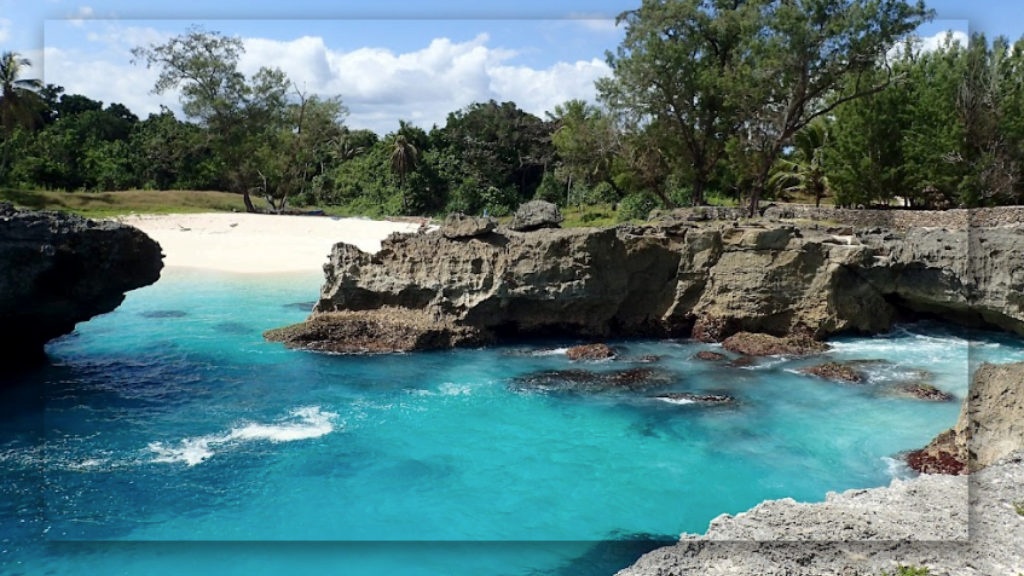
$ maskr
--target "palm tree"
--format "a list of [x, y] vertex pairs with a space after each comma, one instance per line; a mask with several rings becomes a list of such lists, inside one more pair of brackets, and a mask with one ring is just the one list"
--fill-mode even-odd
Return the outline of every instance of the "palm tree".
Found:
[[809, 124], [794, 136], [793, 145], [794, 151], [790, 159], [780, 159], [768, 182], [769, 186], [781, 193], [800, 192], [814, 196], [815, 206], [819, 206], [829, 187], [829, 183], [824, 168], [825, 152], [829, 144], [830, 136], [828, 126], [824, 121], [818, 120]]
[[15, 129], [20, 126], [31, 127], [38, 122], [42, 101], [36, 92], [44, 87], [39, 79], [25, 79], [20, 77], [25, 69], [31, 67], [31, 62], [17, 53], [8, 51], [0, 55], [0, 125], [4, 138], [3, 154], [0, 160], [0, 177], [5, 173], [10, 150], [8, 144]]
[[414, 169], [418, 154], [418, 150], [407, 138], [404, 134], [397, 134], [394, 138], [392, 145], [391, 162], [392, 170], [398, 175], [400, 188], [402, 192], [402, 209], [403, 213], [406, 211], [407, 205], [405, 190], [405, 178], [409, 171]]

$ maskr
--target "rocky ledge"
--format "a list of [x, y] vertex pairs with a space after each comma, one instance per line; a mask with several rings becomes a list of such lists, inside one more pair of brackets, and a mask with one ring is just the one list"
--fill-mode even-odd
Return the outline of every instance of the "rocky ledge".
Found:
[[543, 228], [520, 231], [483, 222], [451, 222], [452, 229], [424, 234], [395, 234], [384, 241], [380, 252], [370, 255], [349, 244], [336, 244], [325, 268], [326, 282], [308, 323], [266, 333], [268, 338], [294, 346], [345, 352], [380, 352], [472, 345], [525, 336], [565, 336], [592, 339], [613, 336], [692, 337], [711, 343], [745, 331], [800, 339], [801, 344], [844, 332], [871, 334], [887, 331], [897, 321], [935, 314], [967, 325], [994, 327], [1024, 335], [1024, 268], [1018, 265], [1024, 250], [1024, 225], [962, 230], [927, 228], [907, 230], [835, 228], [817, 224], [791, 224], [760, 221], [695, 223], [675, 219], [644, 226], [559, 229], [556, 217], [534, 206], [526, 216], [536, 217]]
[[1021, 488], [1024, 484], [1024, 453], [1017, 453], [972, 476], [923, 476], [908, 481], [895, 480], [890, 487], [829, 494], [825, 503], [799, 504], [790, 499], [766, 502], [745, 513], [733, 517], [725, 515], [713, 520], [706, 535], [684, 535], [678, 544], [650, 552], [617, 576], [680, 576], [701, 575], [770, 576], [878, 576], [884, 574], [900, 574], [899, 565], [928, 570], [929, 576], [972, 576], [1015, 575], [1024, 572], [1024, 520], [1016, 511], [1013, 503], [1022, 500]]
[[113, 310], [123, 302], [125, 292], [154, 283], [159, 277], [163, 264], [160, 246], [138, 229], [113, 222], [99, 222], [56, 212], [36, 212], [19, 210], [3, 202], [0, 206], [0, 322], [6, 335], [4, 347], [0, 347], [0, 374], [40, 363], [45, 360], [44, 345], [50, 340], [73, 331], [77, 323]]

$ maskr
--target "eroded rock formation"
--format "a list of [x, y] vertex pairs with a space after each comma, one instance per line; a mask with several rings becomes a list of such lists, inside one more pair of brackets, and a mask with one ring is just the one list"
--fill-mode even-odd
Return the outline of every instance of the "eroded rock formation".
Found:
[[789, 499], [766, 502], [736, 517], [724, 515], [712, 521], [705, 535], [684, 534], [678, 544], [648, 553], [634, 565], [620, 572], [618, 576], [678, 576], [699, 575], [774, 576], [874, 576], [900, 573], [900, 565], [928, 571], [929, 576], [975, 576], [1014, 575], [1024, 572], [1024, 548], [1021, 544], [1020, 527], [1022, 520], [1013, 507], [1024, 481], [1024, 453], [1017, 453], [969, 477], [924, 476], [908, 481], [895, 480], [890, 487], [830, 494], [825, 503], [801, 504]]
[[[934, 313], [965, 324], [997, 327], [1024, 335], [1024, 267], [1017, 265], [1024, 250], [1024, 226], [966, 230], [921, 229], [902, 232], [881, 229], [855, 230], [812, 225], [666, 222], [653, 225], [610, 228], [544, 229], [524, 233], [502, 228], [470, 237], [448, 238], [440, 233], [390, 236], [373, 256], [347, 244], [337, 244], [325, 269], [326, 281], [309, 323], [266, 335], [290, 345], [345, 351], [384, 351], [481, 344], [509, 336], [565, 336], [597, 338], [612, 336], [692, 337], [718, 342], [741, 331], [821, 339], [840, 332], [884, 333], [903, 315], [920, 316]], [[369, 345], [363, 331], [338, 327], [326, 330], [326, 323], [366, 323], [371, 316], [378, 325], [376, 341]], [[404, 324], [406, 316], [418, 319], [414, 327]], [[352, 332], [359, 335], [350, 346], [345, 336]], [[416, 330], [441, 337], [414, 336]]]
[[907, 459], [912, 468], [922, 473], [939, 474], [961, 474], [982, 469], [1008, 454], [1024, 448], [1024, 363], [1001, 365], [983, 364], [977, 370], [972, 381], [969, 397], [964, 402], [959, 420], [953, 428], [940, 434], [924, 449], [911, 453]]
[[151, 284], [158, 279], [163, 265], [160, 246], [138, 229], [113, 222], [97, 222], [76, 216], [50, 212], [21, 211], [8, 204], [0, 204], [0, 322], [5, 334], [5, 343], [0, 349], [0, 373], [42, 362], [45, 358], [43, 347], [49, 340], [73, 331], [77, 323], [113, 310], [123, 302], [125, 292]]

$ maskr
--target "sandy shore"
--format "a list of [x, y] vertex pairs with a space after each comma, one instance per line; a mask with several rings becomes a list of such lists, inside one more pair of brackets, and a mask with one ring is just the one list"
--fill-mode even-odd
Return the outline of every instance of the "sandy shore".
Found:
[[241, 273], [321, 272], [335, 242], [347, 242], [369, 252], [378, 252], [382, 240], [392, 233], [416, 231], [418, 224], [361, 219], [308, 216], [283, 216], [237, 213], [211, 213], [207, 214], [140, 215], [117, 217], [118, 221], [139, 228], [159, 243], [165, 255], [164, 266], [196, 268]]

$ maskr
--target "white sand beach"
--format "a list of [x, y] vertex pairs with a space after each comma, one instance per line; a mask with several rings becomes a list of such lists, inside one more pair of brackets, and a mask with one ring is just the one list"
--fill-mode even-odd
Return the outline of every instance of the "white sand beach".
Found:
[[335, 243], [346, 242], [370, 252], [378, 252], [382, 240], [392, 233], [417, 231], [420, 224], [352, 218], [340, 218], [316, 216], [288, 216], [236, 213], [209, 213], [205, 214], [136, 215], [114, 218], [121, 222], [139, 228], [159, 243], [165, 255], [164, 266], [196, 268], [241, 273], [321, 272]]

